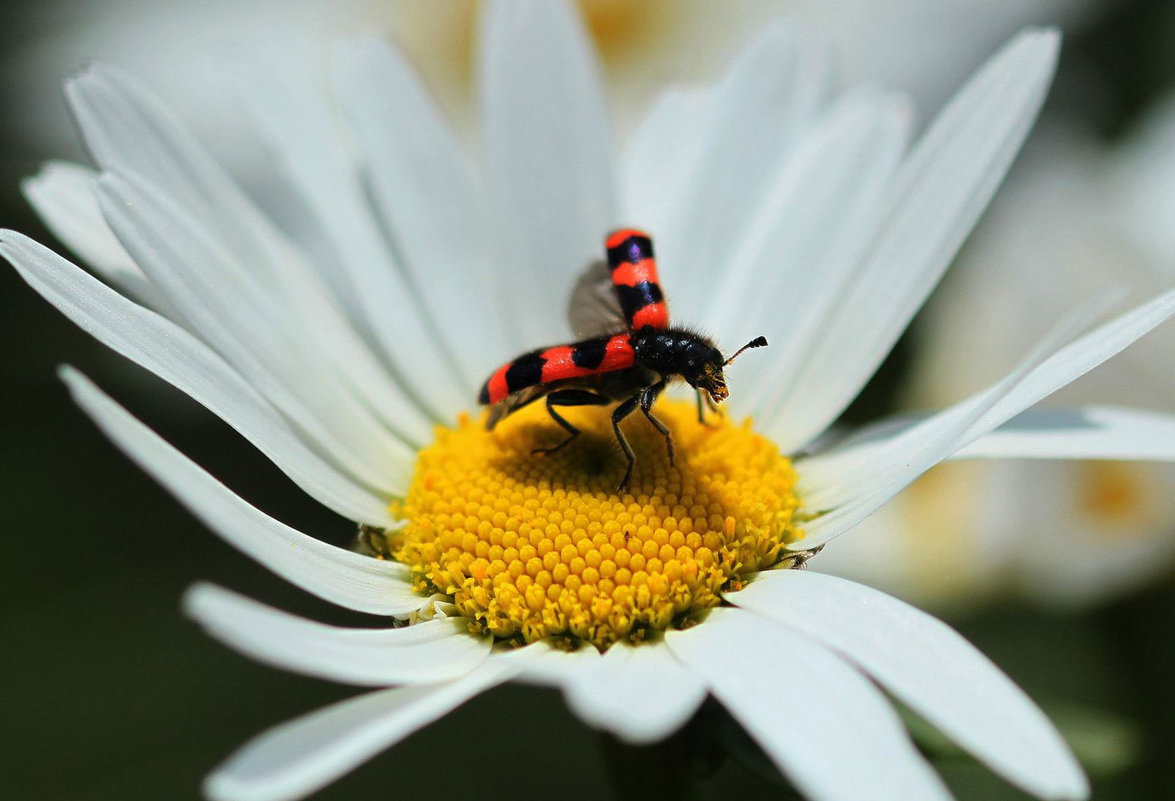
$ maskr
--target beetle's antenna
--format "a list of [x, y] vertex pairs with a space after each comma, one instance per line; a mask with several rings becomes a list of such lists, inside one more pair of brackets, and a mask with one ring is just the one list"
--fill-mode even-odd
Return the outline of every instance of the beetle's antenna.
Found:
[[746, 344], [737, 351], [723, 363], [724, 367], [728, 365], [743, 352], [748, 349], [764, 347], [769, 344], [764, 336], [759, 336]]

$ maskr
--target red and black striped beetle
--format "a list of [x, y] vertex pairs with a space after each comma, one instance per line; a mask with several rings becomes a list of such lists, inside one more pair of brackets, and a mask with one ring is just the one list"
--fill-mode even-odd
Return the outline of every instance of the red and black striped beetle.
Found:
[[619, 404], [611, 413], [613, 432], [629, 463], [617, 491], [627, 487], [636, 458], [618, 424], [638, 407], [665, 439], [671, 465], [674, 457], [672, 437], [667, 427], [651, 413], [653, 404], [670, 381], [684, 380], [697, 391], [699, 422], [703, 422], [703, 398], [712, 408], [729, 396], [722, 369], [746, 349], [768, 345], [761, 335], [725, 360], [711, 340], [687, 329], [669, 326], [668, 309], [659, 285], [651, 238], [641, 230], [623, 229], [610, 233], [605, 239], [607, 262], [594, 263], [577, 283], [569, 305], [569, 317], [578, 334], [595, 333], [591, 338], [528, 352], [497, 369], [479, 391], [479, 404], [490, 406], [487, 428], [524, 406], [545, 397], [548, 413], [569, 435], [553, 447], [535, 449], [534, 454], [552, 453], [570, 444], [581, 432], [556, 412], [555, 407]]

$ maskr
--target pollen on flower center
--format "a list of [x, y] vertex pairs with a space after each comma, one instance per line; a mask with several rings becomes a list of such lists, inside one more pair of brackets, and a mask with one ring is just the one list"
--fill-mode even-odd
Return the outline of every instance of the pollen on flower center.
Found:
[[719, 604], [721, 591], [737, 587], [744, 575], [777, 562], [784, 545], [803, 536], [794, 523], [798, 504], [793, 466], [770, 441], [712, 414], [709, 426], [698, 422], [694, 405], [665, 399], [655, 409], [672, 433], [677, 454], [671, 468], [663, 436], [638, 415], [623, 427], [638, 457], [629, 488], [621, 494], [615, 490], [625, 464], [611, 430], [608, 412], [596, 408], [561, 411], [583, 432], [572, 444], [550, 455], [531, 455], [534, 449], [549, 446], [564, 436], [539, 403], [520, 411], [488, 433], [480, 421], [463, 416], [455, 429], [439, 429], [436, 443], [420, 452], [410, 492], [393, 511], [408, 523], [389, 537], [390, 554], [412, 567], [418, 590], [452, 596], [455, 606], [482, 631], [527, 642], [560, 635], [583, 639], [602, 649], [621, 639], [639, 640], [646, 628], [665, 628], [687, 612]]

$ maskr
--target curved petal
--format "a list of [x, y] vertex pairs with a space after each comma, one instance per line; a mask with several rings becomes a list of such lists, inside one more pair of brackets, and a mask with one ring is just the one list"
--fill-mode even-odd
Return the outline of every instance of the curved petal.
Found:
[[667, 632], [666, 642], [676, 657], [704, 678], [712, 691], [805, 797], [817, 801], [888, 801], [895, 798], [945, 801], [951, 797], [941, 781], [910, 741], [897, 715], [882, 694], [845, 660], [807, 637], [767, 619], [738, 609], [718, 608], [693, 629]]
[[268, 730], [245, 745], [209, 776], [204, 785], [205, 794], [215, 801], [292, 801], [311, 794], [424, 726], [444, 716], [478, 694], [510, 679], [511, 670], [490, 659], [475, 671], [458, 680], [436, 685], [418, 685], [370, 693], [327, 707]]
[[1088, 782], [1060, 735], [1036, 705], [987, 658], [946, 624], [884, 593], [836, 577], [808, 571], [782, 570], [763, 573], [743, 590], [726, 596], [732, 604], [780, 622], [821, 642], [850, 658], [885, 688], [969, 752], [1026, 791], [1047, 799], [1080, 799], [1088, 796]]
[[651, 232], [659, 246], [662, 234], [670, 229], [679, 205], [684, 202], [693, 171], [705, 152], [706, 142], [704, 133], [709, 122], [708, 113], [713, 100], [711, 88], [673, 88], [660, 95], [625, 143], [620, 171], [622, 212], [624, 220]]
[[[436, 410], [441, 419], [454, 418], [476, 391], [475, 381], [462, 384], [457, 378], [453, 352], [442, 344], [445, 330], [421, 308], [419, 282], [414, 288], [400, 256], [411, 257], [396, 229], [383, 229], [368, 198], [369, 187], [359, 157], [371, 158], [370, 141], [363, 141], [356, 157], [335, 120], [337, 116], [308, 86], [259, 70], [243, 70], [244, 74], [235, 84], [247, 111], [257, 123], [264, 146], [271, 150], [320, 228], [325, 247], [320, 254], [331, 264], [329, 271], [352, 316], [387, 355], [402, 376], [409, 377], [421, 403]], [[385, 139], [426, 126], [413, 109], [399, 105], [400, 116], [384, 132]], [[440, 134], [421, 152], [414, 153], [419, 163], [449, 162], [452, 154], [442, 150]], [[368, 85], [371, 94], [397, 104], [396, 87], [381, 79]], [[465, 192], [468, 186], [448, 184], [424, 187], [435, 194]], [[471, 239], [465, 227], [446, 232], [458, 243]], [[430, 206], [429, 210], [449, 217], [461, 213], [461, 209]], [[432, 291], [453, 289], [454, 282], [438, 282], [434, 272]], [[443, 250], [454, 246], [438, 236], [432, 246]], [[421, 191], [413, 196], [422, 206], [429, 193]], [[474, 220], [459, 219], [472, 228]], [[449, 264], [449, 270], [468, 266]], [[398, 235], [389, 240], [389, 231]]]
[[485, 200], [466, 153], [401, 54], [379, 39], [366, 38], [337, 47], [334, 86], [366, 160], [372, 202], [403, 256], [404, 266], [435, 324], [437, 335], [445, 338], [470, 391], [461, 400], [469, 399], [495, 364], [511, 356], [504, 332], [508, 324], [488, 300], [493, 280], [506, 280], [486, 267], [487, 239]]
[[673, 294], [670, 300], [690, 320], [701, 320], [708, 308], [715, 264], [724, 264], [741, 245], [751, 222], [797, 138], [816, 115], [825, 91], [827, 65], [822, 49], [787, 25], [772, 24], [742, 50], [719, 84], [711, 89], [701, 130], [677, 132], [675, 136], [698, 136], [702, 143], [695, 163], [689, 166], [689, 179], [673, 202], [673, 213], [664, 231], [653, 231]]
[[105, 280], [145, 305], [160, 310], [170, 308], [110, 230], [100, 210], [95, 193], [96, 174], [90, 169], [73, 163], [52, 161], [45, 164], [37, 175], [22, 182], [22, 189], [27, 200], [50, 231]]
[[521, 648], [506, 648], [494, 652], [493, 658], [514, 669], [516, 681], [546, 687], [563, 687], [581, 671], [587, 669], [601, 658], [599, 652], [593, 647], [583, 646], [571, 652], [557, 647], [548, 640], [533, 643]]
[[418, 426], [388, 429], [361, 400], [347, 390], [327, 354], [321, 352], [303, 330], [295, 333], [285, 325], [272, 324], [282, 313], [264, 287], [252, 280], [207, 230], [201, 230], [192, 217], [135, 176], [107, 173], [99, 180], [99, 199], [107, 220], [136, 260], [183, 317], [182, 322], [216, 350], [335, 461], [346, 465], [375, 487], [413, 458], [407, 432]]
[[153, 477], [225, 541], [291, 583], [326, 600], [357, 611], [386, 615], [406, 615], [418, 609], [429, 600], [411, 591], [408, 570], [404, 565], [368, 557], [324, 543], [274, 520], [241, 499], [114, 402], [77, 372], [65, 367], [61, 374], [77, 403], [118, 447]]
[[479, 76], [483, 127], [483, 157], [492, 228], [498, 236], [498, 264], [508, 270], [512, 280], [496, 282], [505, 295], [497, 299], [514, 346], [519, 351], [566, 336], [562, 299], [568, 297], [579, 272], [601, 256], [605, 233], [617, 224], [612, 140], [598, 66], [577, 11], [565, 0], [499, 0], [489, 3], [484, 13]]
[[[332, 464], [308, 446], [286, 421], [210, 348], [173, 323], [123, 297], [71, 263], [19, 233], [0, 231], [0, 253], [9, 260], [28, 284], [75, 323], [109, 347], [184, 392], [213, 412], [259, 449], [301, 488], [332, 510], [354, 520], [384, 527], [395, 525], [386, 508], [391, 496], [369, 489], [352, 474]], [[399, 475], [385, 476], [387, 493], [404, 493], [411, 474], [403, 470]]]
[[965, 433], [1005, 398], [1063, 342], [1077, 333], [1101, 312], [1102, 302], [1076, 311], [1055, 327], [1011, 373], [994, 385], [940, 412], [923, 418], [911, 425], [905, 417], [895, 421], [883, 420], [826, 452], [803, 460], [802, 476], [804, 497], [809, 509], [826, 511], [805, 527], [805, 547], [810, 548], [846, 530], [883, 504], [922, 473], [955, 450]]
[[[147, 185], [188, 216], [192, 227], [212, 234], [219, 248], [226, 252], [235, 284], [250, 288], [251, 314], [263, 316], [271, 330], [300, 345], [287, 359], [298, 359], [337, 371], [339, 386], [367, 401], [378, 414], [386, 408], [395, 410], [396, 426], [409, 431], [414, 443], [428, 440], [432, 423], [398, 387], [391, 385], [386, 369], [351, 327], [320, 277], [308, 266], [300, 253], [166, 108], [132, 77], [117, 69], [97, 63], [67, 83], [66, 94], [90, 152], [105, 172], [134, 177], [140, 185]], [[414, 315], [414, 307], [385, 309], [384, 318], [407, 321]], [[396, 352], [382, 354], [388, 358], [408, 352], [402, 344], [413, 340], [407, 336], [384, 344]], [[316, 333], [311, 339], [303, 335], [308, 329]], [[400, 376], [411, 374], [400, 367]]]
[[261, 255], [257, 240], [261, 233], [275, 234], [269, 224], [227, 174], [172, 115], [137, 81], [118, 68], [94, 63], [66, 83], [66, 98], [90, 154], [103, 170], [118, 166], [151, 182], [189, 212], [200, 217], [200, 223], [224, 237], [228, 249], [254, 257], [249, 263], [257, 270], [271, 271], [273, 266]]
[[637, 646], [621, 643], [614, 644], [601, 658], [577, 673], [573, 679], [564, 685], [564, 695], [569, 706], [584, 722], [612, 733], [625, 742], [636, 744], [650, 743], [665, 738], [686, 723], [706, 697], [707, 687], [698, 676], [680, 663], [663, 643], [644, 642]]
[[1030, 358], [997, 385], [887, 439], [875, 439], [805, 460], [802, 473], [812, 490], [804, 496], [814, 509], [832, 509], [807, 525], [802, 547], [809, 548], [836, 536], [866, 517], [926, 470], [1117, 353], [1175, 313], [1175, 289], [1135, 308], [1043, 358], [1069, 326], [1061, 326]]
[[806, 329], [818, 324], [839, 296], [854, 265], [860, 260], [884, 207], [884, 200], [904, 151], [910, 117], [905, 98], [861, 90], [841, 99], [802, 137], [771, 184], [758, 209], [749, 214], [750, 220], [742, 245], [728, 257], [728, 266], [703, 317], [703, 330], [721, 331], [722, 339], [734, 345], [765, 334], [773, 347], [756, 369], [732, 365], [731, 369], [749, 374], [739, 380], [733, 408], [761, 417], [776, 410], [787, 367]]
[[1175, 416], [1142, 410], [1099, 406], [1089, 406], [1070, 409], [1035, 409], [1023, 412], [989, 433], [982, 436], [953, 455], [951, 459], [986, 458], [1083, 459], [1175, 461]]
[[183, 603], [186, 613], [200, 623], [211, 636], [254, 659], [285, 670], [349, 684], [384, 687], [402, 683], [431, 683], [458, 678], [474, 670], [489, 655], [492, 638], [471, 636], [466, 618], [437, 618], [407, 626], [383, 629], [351, 629], [329, 626], [290, 615], [211, 584], [197, 584], [186, 592]]
[[785, 452], [798, 450], [826, 428], [859, 391], [891, 349], [936, 283], [998, 186], [1037, 115], [1055, 68], [1060, 36], [1053, 30], [1030, 30], [1019, 35], [996, 55], [948, 104], [904, 164], [891, 193], [890, 204], [866, 257], [850, 283], [849, 295], [840, 298], [822, 324], [811, 330], [790, 373], [787, 391], [777, 411], [776, 440]]

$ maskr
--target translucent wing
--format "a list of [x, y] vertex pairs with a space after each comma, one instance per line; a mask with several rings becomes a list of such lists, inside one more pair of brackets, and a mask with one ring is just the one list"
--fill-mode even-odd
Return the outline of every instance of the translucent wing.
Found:
[[540, 384], [523, 389], [508, 396], [503, 400], [490, 407], [486, 422], [486, 430], [492, 430], [498, 422], [519, 409], [539, 399], [547, 394], [547, 388]]
[[612, 280], [611, 268], [605, 261], [595, 261], [579, 277], [572, 291], [568, 305], [568, 319], [572, 330], [577, 338], [584, 339], [625, 330], [626, 322]]

